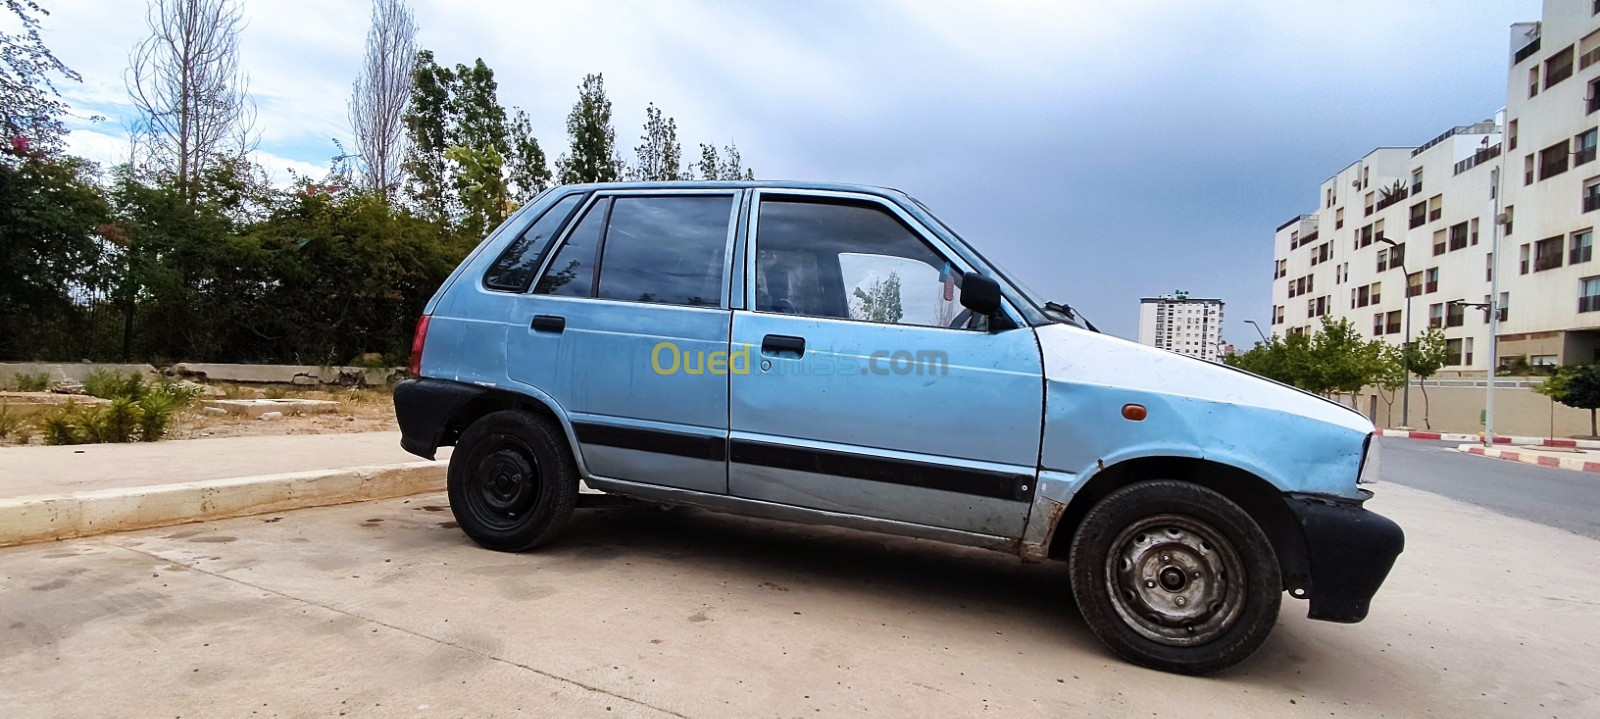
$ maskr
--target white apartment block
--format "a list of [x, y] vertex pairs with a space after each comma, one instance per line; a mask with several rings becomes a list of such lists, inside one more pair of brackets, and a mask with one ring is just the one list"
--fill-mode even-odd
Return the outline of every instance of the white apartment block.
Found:
[[1138, 341], [1143, 344], [1212, 362], [1220, 362], [1223, 354], [1222, 341], [1223, 302], [1219, 299], [1193, 298], [1181, 293], [1150, 298], [1141, 298]]
[[[1535, 365], [1600, 362], [1600, 264], [1593, 256], [1593, 229], [1600, 216], [1600, 162], [1595, 162], [1600, 109], [1600, 0], [1545, 0], [1542, 23], [1520, 23], [1511, 28], [1506, 108], [1488, 120], [1453, 128], [1419, 147], [1380, 147], [1321, 183], [1318, 211], [1289, 220], [1275, 232], [1272, 333], [1316, 332], [1322, 315], [1347, 319], [1369, 336], [1402, 343], [1409, 298], [1412, 336], [1432, 327], [1443, 328], [1449, 350], [1446, 372], [1486, 372], [1489, 367], [1489, 305], [1492, 273], [1499, 272], [1497, 305], [1500, 309], [1498, 360], [1501, 365], [1520, 357]], [[1493, 256], [1497, 232], [1501, 258]], [[1505, 224], [1495, 226], [1497, 207]]]

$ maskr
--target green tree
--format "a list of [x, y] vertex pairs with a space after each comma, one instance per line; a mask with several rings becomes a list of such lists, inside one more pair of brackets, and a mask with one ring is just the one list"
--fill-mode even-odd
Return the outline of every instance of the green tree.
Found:
[[1590, 413], [1591, 426], [1590, 437], [1600, 435], [1600, 430], [1597, 426], [1596, 410], [1600, 408], [1600, 365], [1593, 364], [1562, 366], [1535, 390], [1564, 405], [1579, 409], [1587, 409]]
[[403, 171], [408, 179], [408, 194], [425, 217], [441, 223], [447, 222], [453, 213], [450, 179], [445, 154], [450, 146], [451, 96], [456, 80], [452, 71], [437, 64], [431, 50], [422, 50], [417, 55], [412, 73], [412, 88], [410, 100], [403, 118], [409, 140]]
[[1447, 342], [1442, 330], [1434, 327], [1415, 337], [1406, 350], [1406, 362], [1411, 373], [1418, 377], [1424, 401], [1424, 418], [1425, 428], [1431, 429], [1431, 420], [1429, 416], [1429, 400], [1426, 387], [1426, 380], [1442, 369], [1448, 357]]
[[697, 164], [700, 180], [755, 180], [753, 171], [742, 166], [742, 158], [736, 146], [732, 144], [723, 147], [720, 152], [715, 146], [701, 143], [700, 147], [701, 151], [701, 158]]
[[677, 139], [675, 120], [669, 117], [663, 118], [662, 111], [651, 103], [646, 109], [647, 118], [640, 145], [635, 147], [636, 163], [631, 169], [630, 179], [645, 181], [667, 181], [684, 179], [680, 169], [682, 150], [681, 145]]
[[509, 211], [509, 188], [502, 174], [504, 159], [491, 147], [476, 149], [458, 145], [447, 150], [446, 156], [452, 163], [455, 172], [454, 181], [464, 211], [459, 230], [468, 236], [477, 237], [485, 235], [488, 230], [504, 221]]
[[615, 132], [611, 125], [612, 105], [606, 94], [602, 74], [587, 74], [579, 87], [579, 98], [567, 117], [567, 130], [570, 150], [557, 161], [560, 181], [565, 184], [618, 181], [622, 168], [615, 149]]
[[504, 165], [505, 177], [512, 189], [512, 201], [518, 205], [524, 204], [549, 187], [552, 178], [545, 154], [536, 138], [532, 134], [531, 125], [525, 112], [519, 109], [515, 112], [507, 129], [510, 152]]
[[1324, 315], [1321, 330], [1312, 339], [1310, 353], [1311, 370], [1308, 374], [1307, 389], [1326, 395], [1336, 392], [1355, 393], [1373, 382], [1379, 374], [1381, 349], [1376, 343], [1365, 341], [1349, 321], [1342, 318], [1336, 321]]
[[122, 251], [111, 241], [122, 237], [110, 223], [110, 208], [86, 162], [73, 158], [52, 158], [37, 149], [8, 157], [0, 154], [0, 358], [31, 359], [40, 354], [63, 355], [71, 349], [46, 346], [49, 339], [83, 331], [77, 309], [87, 291], [104, 285], [100, 274], [111, 256]]
[[852, 292], [857, 311], [852, 315], [859, 315], [857, 319], [890, 324], [897, 324], [904, 317], [901, 295], [901, 284], [897, 274], [891, 272], [887, 279], [874, 281], [866, 290], [858, 287]]
[[1373, 383], [1383, 395], [1387, 411], [1385, 424], [1392, 425], [1393, 406], [1395, 393], [1404, 389], [1406, 383], [1409, 379], [1404, 366], [1404, 351], [1397, 345], [1375, 340], [1374, 342], [1381, 345], [1379, 352], [1379, 367]]

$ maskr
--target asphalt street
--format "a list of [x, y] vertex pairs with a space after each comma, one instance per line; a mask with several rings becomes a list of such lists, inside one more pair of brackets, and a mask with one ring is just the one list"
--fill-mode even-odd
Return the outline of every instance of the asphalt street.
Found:
[[[1577, 472], [1469, 455], [1453, 451], [1460, 443], [1422, 441], [1398, 438], [1379, 438], [1383, 454], [1381, 481], [1402, 484], [1489, 509], [1495, 512], [1600, 539], [1600, 474]], [[1381, 483], [1373, 489], [1381, 497], [1384, 488]]]

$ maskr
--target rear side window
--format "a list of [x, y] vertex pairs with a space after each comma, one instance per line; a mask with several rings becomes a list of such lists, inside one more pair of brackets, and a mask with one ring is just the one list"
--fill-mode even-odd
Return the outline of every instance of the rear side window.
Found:
[[526, 291], [541, 260], [550, 243], [582, 200], [582, 194], [571, 194], [561, 199], [541, 216], [499, 255], [484, 276], [484, 285], [492, 289], [519, 292]]
[[535, 293], [573, 297], [591, 297], [598, 252], [606, 217], [610, 207], [610, 200], [602, 199], [591, 206], [578, 224], [569, 235], [535, 288]]
[[616, 197], [604, 241], [597, 296], [606, 299], [697, 306], [719, 307], [721, 300], [729, 227], [733, 203], [732, 195], [699, 195], [667, 197]]

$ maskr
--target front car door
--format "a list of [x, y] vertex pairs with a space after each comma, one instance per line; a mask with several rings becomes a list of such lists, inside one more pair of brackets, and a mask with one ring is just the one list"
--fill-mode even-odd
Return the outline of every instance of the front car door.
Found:
[[513, 380], [535, 383], [565, 410], [571, 422], [589, 475], [721, 494], [726, 492], [727, 376], [706, 366], [726, 357], [729, 340], [728, 270], [739, 203], [739, 191], [635, 191], [597, 191], [585, 204], [516, 314], [508, 347], [508, 372]]
[[753, 200], [743, 308], [733, 312], [732, 351], [751, 355], [748, 372], [731, 372], [729, 493], [739, 497], [1008, 538], [1020, 536], [1027, 517], [1039, 455], [1043, 394], [1041, 354], [1032, 331], [1010, 316], [1009, 329], [989, 332], [987, 318], [973, 318], [958, 305], [959, 277], [970, 268], [898, 204], [873, 195], [802, 190], [763, 190]]

